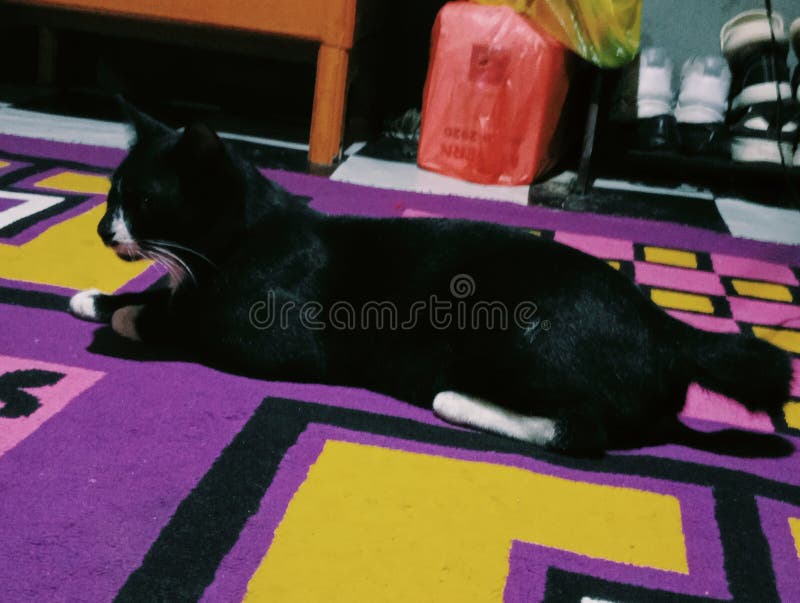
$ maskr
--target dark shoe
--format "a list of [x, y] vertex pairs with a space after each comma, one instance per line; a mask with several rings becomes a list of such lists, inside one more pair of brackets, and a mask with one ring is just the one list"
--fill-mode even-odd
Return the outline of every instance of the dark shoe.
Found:
[[782, 49], [775, 53], [766, 50], [763, 54], [752, 57], [745, 63], [739, 65], [733, 69], [733, 78], [731, 88], [731, 99], [729, 117], [733, 119], [737, 119], [746, 112], [749, 107], [758, 104], [782, 102], [788, 107], [787, 112], [794, 103], [790, 81], [788, 64], [786, 60], [787, 56]]
[[676, 96], [673, 81], [673, 62], [665, 48], [648, 47], [642, 49], [636, 59], [623, 70], [613, 98], [610, 114], [610, 119], [614, 133], [610, 139], [614, 146], [622, 149], [677, 151], [681, 144], [673, 111]]
[[773, 12], [771, 23], [765, 10], [757, 9], [740, 13], [723, 25], [720, 34], [721, 49], [729, 64], [732, 75], [730, 98], [731, 98], [729, 120], [738, 121], [750, 106], [762, 103], [782, 101], [789, 102], [792, 96], [787, 60], [789, 44], [782, 15]]
[[750, 106], [746, 112], [730, 130], [731, 138], [731, 156], [734, 161], [781, 163], [791, 166], [794, 161], [794, 146], [798, 130], [797, 115], [790, 112], [787, 108], [778, 115], [777, 102]]
[[639, 150], [656, 151], [677, 151], [681, 145], [681, 139], [676, 120], [674, 116], [670, 114], [638, 119], [636, 123], [634, 146]]
[[728, 127], [724, 122], [704, 123], [693, 123], [677, 122], [682, 152], [688, 155], [694, 155], [724, 157], [730, 157], [730, 139]]

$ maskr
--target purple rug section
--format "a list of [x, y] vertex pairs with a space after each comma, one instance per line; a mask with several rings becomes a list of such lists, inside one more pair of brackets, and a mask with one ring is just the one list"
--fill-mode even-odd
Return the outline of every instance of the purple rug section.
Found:
[[126, 154], [124, 150], [80, 144], [59, 142], [4, 134], [0, 134], [0, 150], [8, 153], [53, 159], [84, 164], [101, 168], [115, 168], [122, 160]]
[[[255, 380], [160, 356], [139, 360], [116, 357], [102, 348], [101, 326], [73, 318], [64, 312], [0, 303], [0, 356], [92, 371], [100, 377], [0, 457], [0, 535], [5, 563], [0, 563], [0, 602], [59, 601], [111, 601], [142, 561], [174, 514], [266, 398], [275, 397], [354, 410], [455, 430], [428, 411], [380, 394], [356, 388]], [[510, 543], [504, 600], [514, 602], [542, 600], [551, 568], [668, 593], [731, 600], [730, 571], [714, 481], [689, 483], [641, 473], [614, 473], [574, 469], [523, 455], [467, 450], [312, 423], [284, 457], [269, 488], [220, 566], [202, 601], [232, 603], [242, 600], [250, 578], [265, 554], [291, 501], [328, 439], [477, 462], [511, 466], [566, 479], [634, 488], [670, 495], [680, 499], [690, 573], [686, 575], [636, 568], [517, 541]], [[460, 198], [375, 189], [269, 169], [266, 174], [296, 194], [310, 195], [316, 208], [326, 213], [394, 217], [428, 215], [497, 222], [517, 227], [615, 238], [658, 246], [724, 254], [800, 267], [800, 247], [761, 243], [684, 226]], [[613, 462], [684, 466], [722, 474], [727, 488], [738, 479], [771, 487], [769, 497], [744, 493], [759, 515], [760, 529], [754, 530], [768, 548], [777, 591], [782, 601], [800, 601], [800, 562], [789, 528], [789, 518], [800, 518], [800, 431], [780, 435], [795, 445], [795, 453], [780, 459], [732, 458], [671, 445], [613, 454]], [[112, 169], [124, 157], [124, 151], [0, 135], [0, 151], [79, 163], [98, 170]], [[0, 288], [63, 295], [65, 303], [72, 290], [0, 279]], [[153, 266], [121, 288], [122, 292], [145, 289], [164, 274]], [[698, 429], [717, 428], [721, 425], [687, 420]], [[101, 196], [90, 196], [80, 211], [103, 201]], [[39, 233], [52, 226], [55, 220], [37, 226]]]
[[[400, 217], [405, 210], [412, 209], [455, 218], [495, 222], [511, 226], [557, 230], [627, 239], [657, 245], [702, 251], [732, 254], [794, 265], [800, 264], [800, 246], [789, 246], [736, 238], [698, 228], [654, 221], [561, 211], [533, 206], [524, 207], [508, 203], [479, 200], [454, 196], [432, 195], [367, 187], [332, 181], [326, 178], [277, 170], [262, 170], [265, 174], [295, 194], [312, 196], [315, 209], [332, 214], [356, 214], [377, 217]], [[83, 163], [100, 168], [115, 168], [126, 154], [123, 150], [38, 140], [0, 134], [0, 150]]]
[[148, 549], [176, 509], [265, 397], [284, 397], [378, 413], [444, 426], [432, 413], [375, 393], [351, 388], [260, 381], [231, 375], [186, 362], [136, 362], [88, 352], [97, 325], [80, 321], [64, 313], [2, 305], [0, 349], [17, 357], [77, 366], [106, 373], [96, 385], [72, 401], [54, 418], [0, 458], [0, 518], [0, 536], [6, 558], [15, 560], [14, 564], [0, 564], [0, 579], [4, 601], [56, 600], [71, 601], [110, 600], [140, 563]]

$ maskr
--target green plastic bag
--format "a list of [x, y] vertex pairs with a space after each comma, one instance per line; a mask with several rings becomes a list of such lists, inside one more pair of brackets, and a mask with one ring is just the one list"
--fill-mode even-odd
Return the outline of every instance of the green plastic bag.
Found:
[[472, 0], [482, 4], [511, 6], [518, 12], [527, 14], [535, 24], [585, 59], [600, 67], [618, 67], [632, 61], [639, 50], [642, 0]]

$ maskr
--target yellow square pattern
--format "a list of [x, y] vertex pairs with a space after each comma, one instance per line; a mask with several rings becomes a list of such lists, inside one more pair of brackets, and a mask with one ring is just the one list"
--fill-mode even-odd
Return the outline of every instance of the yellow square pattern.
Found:
[[104, 176], [65, 171], [61, 173], [51, 176], [40, 181], [34, 185], [38, 188], [54, 189], [68, 192], [98, 194], [107, 194], [110, 187], [110, 182], [108, 178]]
[[733, 279], [731, 282], [736, 292], [740, 295], [764, 299], [791, 303], [793, 301], [791, 291], [784, 285], [739, 279]]
[[800, 401], [789, 401], [784, 407], [784, 414], [787, 425], [791, 428], [800, 429]]
[[795, 546], [799, 559], [800, 557], [800, 519], [796, 518], [789, 518], [790, 531], [791, 531], [795, 542]]
[[[513, 539], [597, 559], [686, 576], [689, 571], [679, 498], [654, 492], [567, 480], [516, 468], [334, 441], [329, 440], [292, 500], [270, 546], [249, 583], [244, 603], [275, 601], [305, 603], [311, 601], [500, 601], [509, 571], [508, 556]], [[453, 501], [457, 501], [458, 513], [452, 513]], [[308, 567], [314, 568], [313, 579], [309, 579]]]
[[702, 295], [659, 289], [651, 289], [651, 299], [660, 306], [680, 310], [685, 310], [709, 314], [714, 314], [714, 307], [710, 298]]
[[800, 331], [794, 331], [794, 330], [754, 326], [753, 331], [756, 336], [765, 340], [785, 350], [793, 353], [800, 354]]
[[612, 267], [617, 270], [619, 270], [621, 266], [620, 262], [615, 260], [607, 260], [607, 263]]
[[645, 260], [649, 262], [689, 268], [697, 268], [698, 264], [696, 254], [688, 251], [679, 250], [657, 247], [646, 246], [644, 249]]

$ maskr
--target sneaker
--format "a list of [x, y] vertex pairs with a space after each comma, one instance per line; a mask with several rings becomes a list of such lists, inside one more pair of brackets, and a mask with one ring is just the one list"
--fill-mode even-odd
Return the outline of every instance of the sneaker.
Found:
[[681, 85], [677, 105], [674, 112], [681, 141], [682, 150], [688, 154], [717, 155], [728, 156], [729, 150], [727, 131], [724, 122], [731, 79], [731, 74], [725, 59], [721, 56], [693, 57], [686, 61], [681, 69]]
[[786, 62], [789, 44], [785, 31], [783, 17], [777, 13], [772, 14], [771, 27], [776, 41], [773, 45], [769, 21], [766, 11], [760, 9], [742, 12], [723, 25], [720, 34], [721, 49], [729, 63], [733, 75], [731, 87], [731, 102], [730, 109], [735, 119], [744, 114], [751, 105], [780, 100], [787, 102], [792, 96], [788, 67]]
[[673, 63], [664, 48], [646, 48], [640, 52], [638, 64], [637, 105], [637, 117], [643, 119], [672, 113], [675, 95], [673, 84]]
[[779, 123], [776, 109], [778, 104], [773, 102], [750, 106], [735, 125], [730, 128], [731, 140], [731, 156], [734, 161], [749, 162], [755, 162], [784, 163], [790, 166], [795, 163], [794, 142], [797, 136], [798, 130], [796, 115], [781, 116], [781, 123]]
[[794, 164], [794, 148], [797, 135], [797, 108], [791, 86], [787, 61], [789, 45], [782, 16], [772, 12], [771, 20], [765, 10], [750, 10], [739, 14], [725, 24], [720, 31], [721, 49], [729, 63], [732, 74], [728, 120], [731, 125], [731, 156], [734, 161], [784, 163], [790, 165]]
[[680, 144], [676, 120], [673, 114], [675, 91], [673, 84], [673, 62], [664, 48], [647, 48], [641, 51], [638, 60], [636, 107], [636, 123], [635, 146], [643, 150], [676, 150]]

